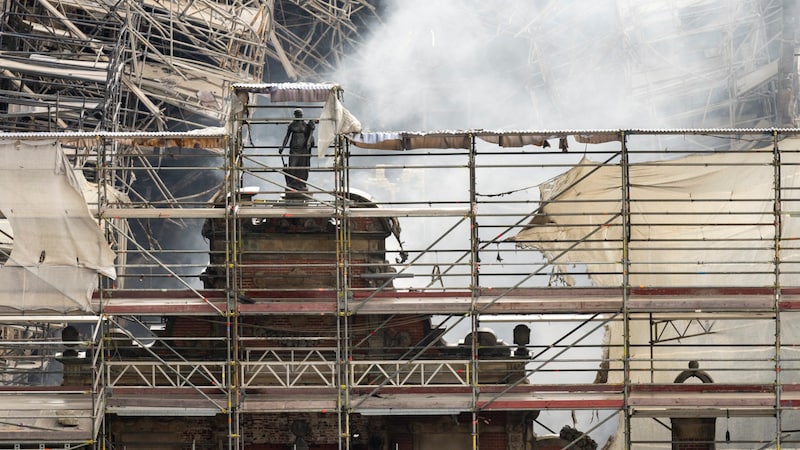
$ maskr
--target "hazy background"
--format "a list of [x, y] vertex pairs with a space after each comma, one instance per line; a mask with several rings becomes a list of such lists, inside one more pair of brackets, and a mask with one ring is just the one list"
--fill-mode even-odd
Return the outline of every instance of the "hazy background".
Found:
[[[702, 67], [704, 60], [715, 63], [702, 48], [720, 45], [707, 33], [682, 36], [688, 24], [660, 2], [592, 1], [441, 1], [405, 0], [388, 2], [384, 22], [374, 28], [366, 44], [344, 61], [330, 79], [344, 86], [349, 107], [369, 130], [402, 129], [425, 130], [481, 128], [488, 129], [560, 129], [662, 127], [690, 124], [665, 123], [663, 114], [658, 113], [662, 99], [640, 92], [652, 70], [663, 72], [650, 78], [653, 84], [668, 77], [689, 84], [691, 77], [706, 77], [711, 66]], [[655, 16], [668, 19], [640, 23]], [[737, 7], [731, 3], [728, 14], [735, 14]]]

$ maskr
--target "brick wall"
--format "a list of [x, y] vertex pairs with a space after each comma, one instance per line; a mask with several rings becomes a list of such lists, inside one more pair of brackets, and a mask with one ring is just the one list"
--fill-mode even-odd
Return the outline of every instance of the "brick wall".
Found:
[[716, 418], [675, 418], [671, 419], [672, 431], [673, 449], [678, 450], [714, 450], [715, 446], [714, 442], [716, 431]]
[[[278, 219], [261, 219], [257, 225], [249, 220], [243, 222], [241, 237], [237, 250], [241, 259], [238, 281], [242, 289], [305, 289], [332, 288], [336, 286], [337, 251], [336, 230], [326, 218], [282, 218]], [[348, 244], [351, 284], [354, 288], [363, 288], [382, 284], [383, 280], [370, 280], [362, 278], [360, 274], [385, 272], [385, 242], [391, 231], [386, 219], [355, 218], [351, 220], [351, 231]], [[210, 242], [210, 264], [203, 279], [206, 288], [225, 288], [225, 254], [227, 247], [224, 220], [214, 219], [206, 222], [202, 233]]]
[[673, 443], [672, 450], [714, 450], [715, 448], [714, 443], [700, 443], [682, 442], [680, 443]]
[[129, 450], [172, 449], [180, 450], [189, 449], [194, 445], [197, 450], [207, 450], [216, 449], [219, 442], [227, 442], [227, 416], [221, 415], [213, 417], [121, 417], [110, 415], [107, 423], [110, 437], [114, 448], [125, 448]]
[[389, 438], [389, 446], [390, 450], [413, 450], [413, 435], [409, 433], [392, 433]]
[[565, 446], [569, 444], [569, 441], [556, 437], [549, 437], [537, 441], [535, 446], [535, 450], [562, 450]]
[[498, 449], [502, 450], [507, 448], [508, 439], [505, 433], [495, 432], [485, 432], [479, 434], [479, 444], [480, 448], [491, 449]]
[[[249, 339], [243, 344], [244, 348], [257, 348], [332, 347], [336, 347], [336, 317], [332, 315], [324, 316], [300, 315], [245, 316], [240, 318], [242, 337], [261, 339]], [[352, 342], [362, 343], [353, 353], [355, 358], [378, 355], [400, 355], [407, 352], [411, 346], [424, 346], [426, 334], [430, 334], [430, 317], [403, 315], [392, 316], [388, 322], [384, 323], [388, 316], [352, 316], [350, 326]], [[201, 341], [181, 338], [209, 338], [225, 336], [224, 320], [219, 317], [176, 316], [169, 318], [167, 326], [167, 336], [173, 339], [169, 344], [182, 351], [189, 351], [193, 354], [212, 345], [211, 341]], [[426, 357], [437, 357], [440, 352], [435, 348], [427, 350]]]
[[[217, 448], [217, 443], [227, 443], [227, 416], [219, 415], [214, 417], [124, 417], [110, 416], [109, 428], [118, 449], [126, 447], [130, 450], [150, 449], [155, 447], [180, 450], [192, 448], [193, 442], [198, 450]], [[366, 417], [353, 414], [350, 419], [351, 445], [352, 449], [367, 449], [370, 435], [378, 435], [384, 443], [384, 448], [391, 450], [412, 450], [431, 434], [442, 436], [460, 436], [458, 441], [469, 441], [472, 427], [470, 414], [461, 414], [455, 418], [451, 416], [389, 417]], [[242, 443], [245, 450], [287, 450], [296, 439], [291, 426], [294, 421], [306, 421], [309, 433], [305, 441], [315, 450], [338, 449], [338, 415], [334, 413], [318, 413], [244, 414], [240, 426]], [[480, 445], [481, 449], [504, 450], [508, 448], [507, 434], [503, 432], [507, 413], [498, 412], [479, 416]], [[537, 450], [562, 448], [554, 446], [550, 447], [537, 447]], [[685, 447], [690, 450], [695, 447]]]
[[[292, 422], [297, 421], [305, 421], [308, 425], [310, 433], [304, 440], [316, 449], [326, 445], [333, 445], [338, 448], [339, 429], [337, 413], [295, 413], [273, 414], [244, 414], [241, 425], [243, 442], [249, 445], [248, 449], [268, 449], [272, 446], [280, 446], [284, 449], [296, 439], [292, 429]], [[367, 418], [357, 415], [352, 415], [350, 421], [351, 432], [360, 435], [352, 438], [354, 444], [365, 444], [370, 430], [377, 426], [369, 424]]]

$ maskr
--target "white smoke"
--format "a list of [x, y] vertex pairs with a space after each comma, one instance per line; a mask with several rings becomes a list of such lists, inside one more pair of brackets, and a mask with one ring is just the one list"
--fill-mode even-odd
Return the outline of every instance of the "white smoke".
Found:
[[[390, 0], [383, 21], [372, 29], [368, 41], [342, 62], [330, 78], [345, 87], [347, 105], [369, 130], [510, 129], [571, 129], [696, 127], [773, 125], [764, 122], [765, 112], [751, 110], [760, 104], [750, 100], [775, 87], [747, 85], [765, 65], [780, 58], [780, 44], [770, 37], [781, 20], [764, 12], [759, 2], [743, 1], [728, 5], [704, 0], [685, 2], [609, 0], [590, 1], [566, 0], [552, 1]], [[730, 95], [732, 83], [750, 90]], [[731, 119], [730, 107], [741, 108]]]
[[624, 68], [610, 64], [625, 49], [621, 29], [615, 18], [615, 1], [569, 2], [466, 1], [411, 1], [392, 2], [384, 23], [374, 29], [368, 42], [347, 59], [332, 77], [344, 86], [348, 103], [365, 125], [374, 129], [421, 129], [425, 130], [478, 128], [491, 129], [546, 129], [560, 126], [600, 128], [618, 126], [637, 115], [627, 107], [623, 92]]

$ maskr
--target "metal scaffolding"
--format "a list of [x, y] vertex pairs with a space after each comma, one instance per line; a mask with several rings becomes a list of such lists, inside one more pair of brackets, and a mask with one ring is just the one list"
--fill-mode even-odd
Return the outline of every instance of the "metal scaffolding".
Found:
[[[0, 28], [0, 107], [3, 143], [46, 142], [60, 147], [80, 182], [80, 190], [115, 255], [116, 279], [100, 275], [83, 309], [38, 307], [26, 284], [1, 289], [0, 448], [104, 448], [164, 445], [240, 449], [269, 444], [252, 432], [263, 417], [331, 417], [336, 429], [315, 437], [344, 450], [366, 445], [361, 431], [375, 419], [468, 418], [469, 431], [451, 435], [455, 446], [494, 449], [489, 413], [520, 414], [521, 427], [506, 427], [507, 449], [526, 449], [567, 422], [581, 429], [565, 446], [573, 446], [585, 434], [616, 448], [667, 448], [676, 444], [674, 420], [714, 419], [717, 431], [705, 440], [721, 448], [798, 448], [797, 334], [793, 326], [798, 307], [796, 208], [800, 145], [794, 128], [466, 131], [361, 133], [337, 131], [329, 148], [314, 148], [307, 191], [297, 193], [287, 186], [287, 163], [277, 151], [295, 107], [320, 124], [341, 119], [326, 115], [326, 105], [343, 99], [339, 85], [260, 84], [266, 72], [308, 81], [340, 59], [365, 18], [377, 13], [369, 2], [209, 1], [161, 2], [3, 1]], [[633, 71], [626, 73], [634, 96], [651, 96], [655, 116], [741, 128], [794, 122], [791, 72], [791, 43], [796, 41], [786, 24], [791, 1], [740, 2], [757, 20], [732, 25], [719, 18], [729, 6], [698, 2], [681, 10], [681, 26], [703, 21], [711, 34], [724, 37], [731, 54], [705, 54], [731, 70], [721, 83], [691, 82], [685, 93], [697, 101], [681, 111], [665, 110], [680, 79]], [[208, 434], [189, 439], [165, 426], [147, 436], [135, 435], [127, 425], [151, 417], [201, 421]], [[560, 96], [551, 76], [546, 37], [530, 29], [532, 60], [551, 100]], [[0, 230], [0, 255], [6, 269], [22, 238], [4, 199]], [[646, 21], [673, 16], [631, 5], [619, 9], [620, 22]], [[653, 50], [675, 44], [680, 34], [641, 35]], [[713, 176], [730, 183], [713, 192], [691, 181]], [[397, 450], [412, 447], [385, 424], [382, 432]], [[689, 71], [711, 79], [705, 65], [692, 60]], [[31, 274], [50, 261], [42, 250], [39, 263], [24, 266]], [[304, 434], [278, 430], [283, 445]], [[593, 57], [615, 66], [618, 58]], [[9, 159], [3, 170], [21, 170]], [[692, 377], [712, 383], [682, 383]]]
[[[122, 200], [109, 194], [122, 178], [114, 166], [99, 167], [95, 175], [106, 191], [90, 209], [116, 247], [118, 279], [101, 281], [87, 311], [5, 310], [4, 405], [9, 405], [0, 435], [3, 445], [94, 446], [121, 444], [127, 437], [114, 423], [137, 417], [221, 417], [226, 429], [213, 437], [225, 448], [249, 448], [249, 421], [269, 414], [335, 414], [339, 448], [357, 446], [354, 429], [374, 417], [471, 415], [471, 446], [484, 448], [486, 413], [536, 411], [541, 415], [528, 424], [540, 433], [566, 421], [558, 412], [574, 411], [583, 431], [592, 436], [618, 422], [614, 449], [671, 446], [668, 420], [717, 418], [716, 445], [722, 448], [794, 447], [797, 397], [794, 317], [797, 306], [795, 213], [800, 176], [795, 174], [800, 152], [796, 129], [618, 130], [406, 132], [342, 134], [311, 163], [308, 190], [300, 196], [286, 188], [286, 169], [277, 150], [293, 109], [301, 105], [310, 120], [325, 120], [320, 99], [275, 101], [277, 90], [298, 85], [234, 85], [232, 98], [246, 99], [231, 119], [229, 132], [7, 134], [6, 140], [54, 141], [109, 161], [105, 153], [125, 144], [150, 159], [170, 158], [174, 165], [138, 169], [163, 175], [173, 170], [200, 170], [217, 173], [219, 192], [210, 202]], [[330, 229], [332, 242], [318, 241], [314, 250], [259, 240], [285, 230]], [[380, 223], [403, 227], [396, 240], [390, 231], [375, 239], [386, 244], [377, 261], [362, 247], [363, 233]], [[510, 324], [528, 324], [533, 333], [529, 343], [510, 332]], [[702, 136], [730, 150], [708, 150], [685, 137]], [[682, 372], [716, 381], [700, 385], [680, 383]], [[652, 145], [655, 137], [683, 142], [667, 151]], [[402, 333], [431, 318], [435, 321], [426, 334]], [[313, 85], [327, 95], [342, 99], [338, 85]], [[144, 236], [120, 224], [135, 221], [148, 222]], [[728, 183], [723, 190], [704, 178], [695, 185], [683, 181], [713, 176]], [[77, 339], [45, 330], [63, 330], [68, 324], [79, 330]], [[197, 169], [198, 151], [199, 147], [215, 164]], [[281, 243], [302, 241], [281, 233]], [[758, 150], [740, 151], [742, 140]], [[63, 377], [60, 386], [44, 375]]]
[[0, 103], [4, 121], [3, 130], [12, 132], [101, 131], [181, 131], [203, 127], [224, 126], [228, 116], [226, 96], [231, 83], [260, 82], [264, 79], [316, 80], [337, 63], [359, 38], [359, 34], [376, 15], [376, 8], [367, 0], [340, 2], [313, 0], [301, 2], [265, 0], [214, 1], [208, 0], [106, 2], [99, 0], [4, 0], [0, 4]]

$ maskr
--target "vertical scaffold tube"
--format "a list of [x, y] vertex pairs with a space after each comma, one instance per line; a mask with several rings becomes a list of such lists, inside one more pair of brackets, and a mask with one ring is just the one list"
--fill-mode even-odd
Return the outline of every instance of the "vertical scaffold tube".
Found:
[[630, 338], [629, 307], [628, 300], [630, 288], [629, 272], [630, 266], [629, 244], [630, 236], [630, 194], [629, 163], [626, 131], [620, 131], [621, 150], [620, 159], [621, 181], [621, 216], [622, 220], [621, 241], [622, 258], [621, 262], [622, 274], [622, 309], [623, 331], [623, 399], [625, 438], [625, 448], [631, 448], [631, 413], [629, 404], [630, 384]]
[[[349, 306], [350, 288], [350, 258], [351, 248], [348, 204], [349, 182], [349, 150], [342, 136], [337, 136], [335, 140], [335, 165], [334, 169], [335, 185], [335, 211], [337, 226], [337, 241], [336, 245], [337, 263], [337, 357], [338, 364], [337, 379], [338, 392], [337, 396], [338, 412], [339, 449], [349, 450], [351, 446], [349, 386], [350, 373], [351, 345], [349, 321], [351, 320], [351, 314]], [[337, 95], [341, 95], [341, 91], [337, 91]]]
[[774, 219], [774, 280], [775, 340], [775, 382], [776, 428], [775, 439], [776, 449], [781, 449], [781, 443], [782, 417], [781, 410], [781, 389], [782, 384], [781, 369], [781, 312], [780, 308], [781, 292], [780, 268], [781, 262], [782, 212], [781, 177], [781, 153], [778, 144], [778, 132], [774, 130], [772, 134], [773, 142], [773, 171], [774, 197], [773, 201]]
[[479, 341], [478, 337], [479, 319], [479, 314], [477, 302], [480, 293], [479, 276], [480, 267], [479, 244], [479, 238], [477, 218], [476, 171], [475, 157], [476, 153], [475, 138], [473, 134], [470, 138], [470, 150], [468, 159], [470, 208], [469, 212], [470, 224], [470, 280], [471, 302], [470, 310], [471, 322], [471, 340], [472, 392], [471, 406], [472, 412], [472, 448], [475, 450], [479, 449], [478, 410], [479, 381], [478, 377], [479, 369]]
[[226, 196], [225, 204], [226, 218], [226, 255], [225, 259], [226, 267], [226, 326], [227, 360], [226, 366], [228, 402], [227, 406], [229, 445], [229, 449], [240, 449], [239, 384], [238, 378], [239, 364], [238, 300], [239, 292], [239, 285], [237, 281], [238, 267], [240, 255], [239, 248], [240, 231], [236, 213], [240, 202], [239, 191], [241, 176], [241, 167], [243, 143], [242, 134], [244, 130], [243, 121], [247, 114], [249, 96], [246, 92], [240, 97], [238, 92], [232, 92], [239, 98], [244, 99], [241, 111], [234, 113], [233, 128], [229, 132], [228, 158], [226, 158], [225, 176]]

